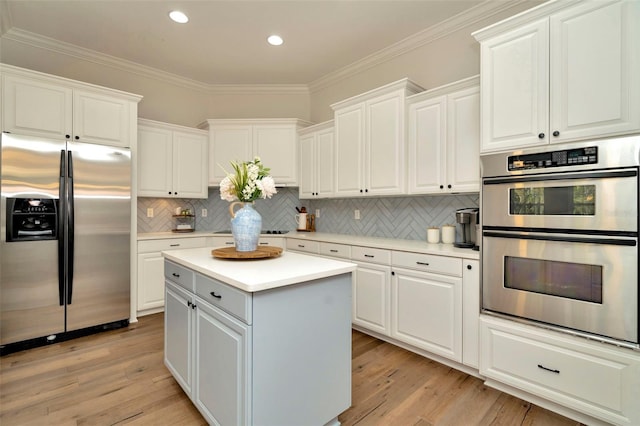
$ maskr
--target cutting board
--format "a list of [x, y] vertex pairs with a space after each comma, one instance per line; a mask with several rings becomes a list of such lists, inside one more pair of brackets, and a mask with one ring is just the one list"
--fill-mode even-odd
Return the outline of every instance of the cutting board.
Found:
[[258, 246], [255, 251], [247, 252], [240, 252], [236, 251], [235, 247], [226, 247], [214, 249], [212, 251], [212, 256], [217, 258], [242, 260], [251, 259], [260, 259], [276, 257], [282, 253], [283, 249], [279, 247], [263, 246]]

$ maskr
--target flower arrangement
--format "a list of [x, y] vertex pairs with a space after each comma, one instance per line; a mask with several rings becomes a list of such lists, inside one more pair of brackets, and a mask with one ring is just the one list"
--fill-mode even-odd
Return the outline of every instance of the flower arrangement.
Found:
[[256, 156], [252, 161], [240, 163], [230, 162], [235, 173], [231, 173], [227, 172], [227, 176], [220, 182], [220, 193], [221, 199], [232, 202], [237, 200], [243, 202], [252, 202], [259, 198], [270, 198], [277, 193], [274, 180], [269, 174], [270, 169], [264, 166], [261, 162], [260, 158]]

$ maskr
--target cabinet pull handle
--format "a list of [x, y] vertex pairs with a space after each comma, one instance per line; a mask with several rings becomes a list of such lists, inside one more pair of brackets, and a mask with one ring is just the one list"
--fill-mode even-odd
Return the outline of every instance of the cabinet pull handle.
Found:
[[554, 373], [559, 374], [560, 372], [559, 370], [555, 369], [548, 368], [540, 364], [537, 364], [538, 368]]
[[330, 252], [334, 253], [338, 253], [338, 250], [334, 249], [330, 249]]
[[170, 244], [170, 247], [178, 247], [181, 245], [179, 244]]
[[306, 246], [304, 245], [298, 244], [297, 246], [300, 248], [304, 248]]
[[429, 266], [429, 263], [425, 262], [416, 261], [416, 264], [420, 265]]
[[232, 245], [235, 243], [228, 241], [224, 243], [227, 245]]
[[220, 299], [222, 298], [222, 295], [219, 295], [214, 292], [210, 292], [210, 295], [215, 298]]
[[172, 276], [178, 278], [180, 277], [180, 274], [174, 273], [172, 273]]
[[188, 307], [191, 307], [192, 304], [191, 301], [188, 301], [187, 304]]
[[195, 303], [192, 303], [191, 306], [192, 309], [196, 309], [197, 307]]
[[261, 242], [258, 244], [263, 245], [269, 245], [269, 243], [267, 242]]
[[363, 256], [369, 258], [373, 258], [376, 256], [372, 255], [366, 254]]

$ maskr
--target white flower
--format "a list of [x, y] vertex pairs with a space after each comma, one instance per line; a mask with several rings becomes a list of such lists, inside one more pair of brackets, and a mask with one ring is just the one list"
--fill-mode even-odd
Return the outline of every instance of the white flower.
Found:
[[258, 188], [261, 192], [261, 196], [263, 199], [270, 198], [277, 192], [274, 179], [270, 176], [265, 176], [260, 180], [256, 183]]
[[235, 187], [232, 181], [235, 177], [235, 175], [229, 175], [222, 180], [220, 184], [220, 191], [221, 199], [232, 202], [238, 199], [235, 193]]

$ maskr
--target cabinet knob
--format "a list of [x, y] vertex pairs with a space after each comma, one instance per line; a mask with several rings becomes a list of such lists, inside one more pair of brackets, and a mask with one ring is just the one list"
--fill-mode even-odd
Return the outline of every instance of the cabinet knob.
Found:
[[445, 187], [442, 185], [440, 185], [439, 188], [442, 189]]
[[365, 189], [365, 192], [368, 192], [368, 189]]
[[555, 131], [552, 133], [554, 137], [555, 137], [559, 136], [560, 132], [556, 130], [557, 131]]
[[545, 135], [544, 133], [539, 133], [538, 136], [539, 139], [544, 139]]
[[363, 190], [361, 188], [359, 192], [362, 193], [363, 193]]
[[450, 185], [447, 185], [447, 188], [450, 189], [452, 188], [452, 185], [448, 184]]
[[70, 135], [68, 134], [65, 135], [66, 139], [70, 139]]
[[75, 140], [79, 140], [80, 139], [79, 136], [75, 136]]
[[470, 270], [472, 269], [472, 267], [469, 263], [469, 265], [467, 265], [467, 269]]

